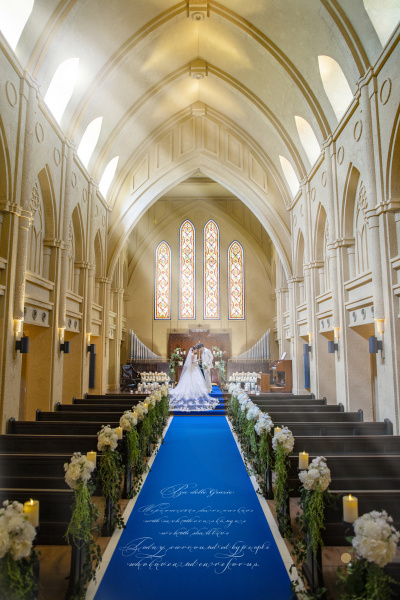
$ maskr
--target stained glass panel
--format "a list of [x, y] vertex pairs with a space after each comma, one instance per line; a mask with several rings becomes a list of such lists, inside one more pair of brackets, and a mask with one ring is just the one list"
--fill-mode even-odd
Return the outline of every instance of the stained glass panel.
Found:
[[180, 232], [180, 274], [179, 319], [195, 319], [195, 230], [193, 225], [190, 221], [186, 221], [181, 225]]
[[214, 221], [210, 220], [204, 227], [204, 319], [220, 319], [219, 308], [219, 295], [220, 291], [219, 286], [219, 231], [218, 227]]
[[244, 255], [242, 246], [236, 240], [229, 246], [228, 253], [228, 278], [229, 296], [228, 300], [229, 304], [229, 319], [244, 319]]
[[164, 240], [156, 247], [155, 262], [155, 319], [170, 319], [171, 305], [171, 251], [169, 246]]

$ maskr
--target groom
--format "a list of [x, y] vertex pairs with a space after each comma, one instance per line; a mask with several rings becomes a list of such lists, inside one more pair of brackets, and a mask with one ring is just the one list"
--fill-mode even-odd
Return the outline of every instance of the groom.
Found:
[[212, 391], [211, 374], [211, 370], [213, 361], [213, 357], [212, 352], [208, 349], [200, 342], [197, 345], [199, 358], [198, 361], [201, 371], [205, 379], [206, 386], [209, 393], [213, 392]]

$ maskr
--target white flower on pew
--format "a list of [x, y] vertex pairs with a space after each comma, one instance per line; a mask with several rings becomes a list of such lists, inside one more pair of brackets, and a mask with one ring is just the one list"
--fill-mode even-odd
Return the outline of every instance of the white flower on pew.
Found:
[[248, 399], [248, 396], [246, 392], [242, 391], [237, 395], [237, 399], [238, 399], [240, 405], [243, 401], [244, 401]]
[[4, 557], [9, 551], [15, 561], [28, 557], [32, 548], [32, 543], [36, 535], [36, 531], [29, 521], [27, 515], [23, 513], [23, 505], [16, 501], [10, 502], [7, 500], [3, 502], [3, 508], [0, 509], [0, 559]]
[[139, 404], [137, 404], [137, 405], [133, 407], [133, 412], [134, 410], [135, 415], [140, 421], [143, 420], [144, 416], [144, 411], [143, 407]]
[[306, 490], [315, 490], [319, 483], [322, 491], [327, 489], [331, 481], [331, 477], [330, 470], [327, 466], [325, 458], [321, 456], [312, 460], [307, 469], [299, 473], [299, 478]]
[[294, 444], [294, 437], [292, 433], [288, 428], [289, 427], [284, 426], [281, 431], [275, 432], [272, 442], [273, 449], [277, 451], [278, 444], [282, 446], [285, 450], [286, 454], [289, 454], [293, 450]]
[[108, 426], [103, 426], [100, 432], [98, 432], [98, 443], [97, 447], [99, 451], [101, 451], [108, 446], [112, 452], [117, 448], [118, 444], [118, 437], [114, 429], [107, 425]]
[[242, 412], [246, 412], [252, 408], [252, 407], [256, 405], [249, 399], [241, 405], [241, 408]]
[[64, 463], [65, 476], [65, 480], [69, 487], [73, 489], [76, 489], [80, 481], [86, 482], [91, 478], [91, 474], [95, 467], [95, 464], [91, 461], [87, 460], [86, 456], [82, 456], [80, 452], [73, 453], [70, 463]]
[[160, 387], [160, 391], [162, 398], [167, 397], [168, 397], [169, 393], [169, 390], [167, 385], [163, 385]]
[[130, 430], [137, 425], [137, 418], [133, 412], [131, 411], [125, 411], [121, 417], [120, 420], [120, 427], [124, 430], [129, 432]]
[[139, 402], [137, 406], [137, 407], [141, 407], [142, 410], [144, 415], [147, 415], [148, 413], [148, 407], [146, 403]]
[[255, 424], [254, 428], [257, 434], [260, 436], [265, 432], [265, 433], [269, 433], [272, 429], [274, 426], [273, 422], [268, 413], [261, 413], [258, 419]]
[[259, 408], [259, 407], [253, 404], [248, 410], [246, 416], [247, 420], [251, 420], [258, 419], [262, 411]]
[[359, 558], [376, 563], [379, 567], [383, 567], [393, 560], [395, 556], [397, 545], [400, 539], [400, 533], [392, 526], [393, 520], [385, 511], [380, 512], [376, 511], [372, 511], [361, 516], [353, 524], [355, 536], [351, 542]]

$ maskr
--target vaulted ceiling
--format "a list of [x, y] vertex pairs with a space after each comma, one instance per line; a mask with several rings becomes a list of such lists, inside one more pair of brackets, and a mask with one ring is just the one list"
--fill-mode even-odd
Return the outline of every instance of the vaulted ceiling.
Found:
[[[320, 146], [338, 125], [338, 114], [321, 76], [325, 65], [319, 57], [328, 57], [338, 64], [352, 96], [357, 88], [357, 81], [377, 59], [397, 20], [393, 21], [398, 4], [395, 0], [238, 0], [203, 1], [144, 0], [36, 0], [15, 50], [18, 58], [38, 82], [44, 97], [59, 64], [70, 58], [79, 58], [77, 81], [60, 123], [64, 133], [79, 146], [87, 127], [95, 118], [102, 117], [99, 137], [87, 166], [90, 175], [99, 181], [109, 161], [118, 156], [117, 168], [107, 198], [111, 208], [110, 239], [116, 236], [115, 247], [124, 239], [149, 203], [200, 168], [205, 175], [217, 180], [212, 153], [201, 160], [192, 152], [186, 168], [181, 167], [171, 178], [152, 175], [159, 185], [151, 188], [142, 203], [133, 183], [141, 157], [168, 128], [197, 113], [229, 130], [252, 154], [260, 168], [265, 170], [273, 185], [261, 187], [257, 200], [248, 203], [264, 224], [270, 223], [270, 235], [276, 234], [287, 254], [290, 231], [287, 206], [294, 193], [284, 172], [286, 160], [299, 182], [308, 173], [315, 157], [315, 139]], [[301, 139], [301, 123], [314, 140], [314, 154], [307, 151], [307, 141]], [[218, 182], [225, 185], [232, 177], [228, 172]], [[231, 192], [241, 191], [233, 176]], [[136, 212], [130, 209], [136, 201], [138, 205]], [[269, 209], [263, 213], [263, 202]]]

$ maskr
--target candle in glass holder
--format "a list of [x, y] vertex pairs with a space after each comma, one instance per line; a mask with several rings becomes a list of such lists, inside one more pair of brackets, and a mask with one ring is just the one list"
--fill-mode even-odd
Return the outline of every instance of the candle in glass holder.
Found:
[[121, 440], [123, 436], [123, 431], [122, 427], [117, 427], [115, 430], [116, 435], [117, 433], [118, 439], [119, 440]]
[[358, 517], [358, 499], [350, 494], [349, 496], [343, 496], [343, 520], [348, 523], [354, 523]]
[[30, 499], [31, 500], [24, 503], [24, 505], [23, 512], [28, 515], [28, 519], [31, 524], [35, 528], [39, 526], [39, 501]]
[[279, 426], [278, 426], [274, 428], [274, 435], [282, 430]]
[[307, 469], [309, 464], [309, 454], [304, 451], [301, 453], [299, 453], [299, 469]]
[[91, 451], [87, 452], [87, 460], [94, 463], [95, 467], [96, 466], [97, 454], [95, 451]]

